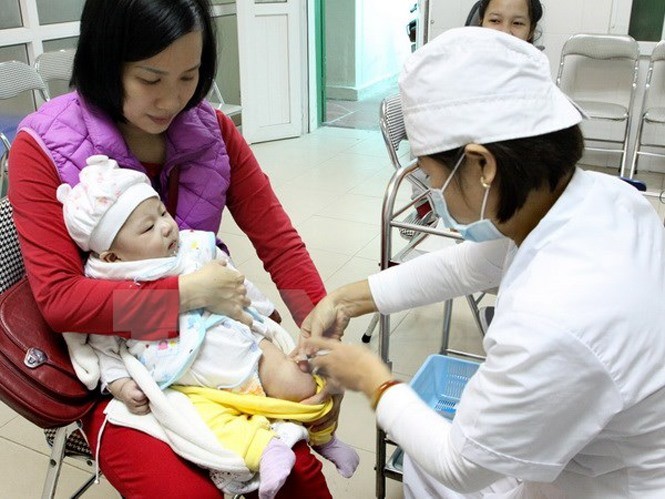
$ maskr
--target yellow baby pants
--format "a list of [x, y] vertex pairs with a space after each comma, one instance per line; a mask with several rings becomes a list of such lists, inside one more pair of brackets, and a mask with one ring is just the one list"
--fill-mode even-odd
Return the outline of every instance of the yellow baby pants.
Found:
[[[311, 405], [263, 396], [233, 393], [228, 391], [202, 387], [173, 385], [172, 388], [186, 394], [207, 426], [212, 430], [223, 447], [234, 452], [243, 457], [248, 468], [253, 471], [258, 470], [261, 455], [271, 439], [276, 436], [270, 428], [271, 421], [280, 420], [305, 423], [313, 423], [331, 411], [333, 404], [331, 399], [323, 404]], [[336, 422], [330, 426], [319, 431], [309, 433], [310, 444], [316, 446], [329, 442], [336, 427]], [[317, 386], [317, 394], [326, 383], [320, 376], [314, 376]]]

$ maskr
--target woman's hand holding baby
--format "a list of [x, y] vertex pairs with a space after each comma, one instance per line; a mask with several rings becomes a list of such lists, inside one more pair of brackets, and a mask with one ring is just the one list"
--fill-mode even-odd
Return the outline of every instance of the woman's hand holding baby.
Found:
[[207, 264], [197, 271], [179, 277], [180, 301], [180, 311], [184, 312], [198, 308], [204, 308], [214, 313], [222, 314], [245, 324], [251, 327], [253, 319], [244, 309], [251, 304], [244, 282], [244, 276], [236, 270], [229, 267], [224, 260], [216, 260]]

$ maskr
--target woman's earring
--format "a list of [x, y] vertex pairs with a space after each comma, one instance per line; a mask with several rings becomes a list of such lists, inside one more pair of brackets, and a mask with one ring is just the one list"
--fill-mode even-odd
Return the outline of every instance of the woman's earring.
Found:
[[485, 177], [481, 177], [481, 184], [485, 189], [489, 189], [491, 185], [491, 183], [487, 183], [484, 178]]

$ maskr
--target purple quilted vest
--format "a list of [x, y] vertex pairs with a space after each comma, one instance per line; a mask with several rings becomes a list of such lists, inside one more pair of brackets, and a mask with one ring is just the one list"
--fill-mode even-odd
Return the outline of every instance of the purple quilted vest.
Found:
[[[218, 232], [222, 211], [226, 201], [226, 194], [230, 181], [230, 168], [229, 159], [215, 112], [208, 103], [203, 102], [194, 108], [182, 113], [174, 119], [167, 133], [167, 145], [166, 160], [159, 178], [154, 183], [163, 201], [168, 205], [168, 177], [177, 168], [179, 172], [179, 185], [176, 219], [180, 229], [192, 229]], [[114, 159], [123, 167], [146, 172], [142, 165], [129, 149], [115, 124], [99, 109], [85, 102], [75, 91], [53, 99], [42, 105], [39, 110], [25, 118], [19, 125], [19, 129], [29, 132], [52, 160], [62, 181], [75, 186], [79, 181], [79, 172], [86, 164], [86, 160], [90, 155], [103, 154]]]

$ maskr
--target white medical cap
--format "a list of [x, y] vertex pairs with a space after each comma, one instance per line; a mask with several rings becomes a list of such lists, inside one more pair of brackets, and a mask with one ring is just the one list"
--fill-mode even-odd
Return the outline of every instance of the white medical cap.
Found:
[[82, 169], [79, 176], [80, 181], [74, 188], [67, 184], [59, 185], [56, 196], [63, 205], [63, 214], [66, 226], [71, 236], [81, 249], [100, 254], [109, 249], [117, 234], [136, 207], [143, 201], [152, 197], [158, 197], [158, 193], [153, 189], [147, 176], [140, 172], [129, 169], [119, 168], [117, 162], [103, 155], [95, 155], [87, 159], [87, 166]]
[[583, 116], [578, 109], [553, 82], [547, 57], [531, 44], [515, 37], [493, 29], [476, 27], [466, 27], [448, 30], [412, 54], [405, 64], [399, 81], [405, 125], [412, 153], [421, 156], [455, 149], [470, 143], [482, 144], [540, 135], [570, 127], [582, 121]]

